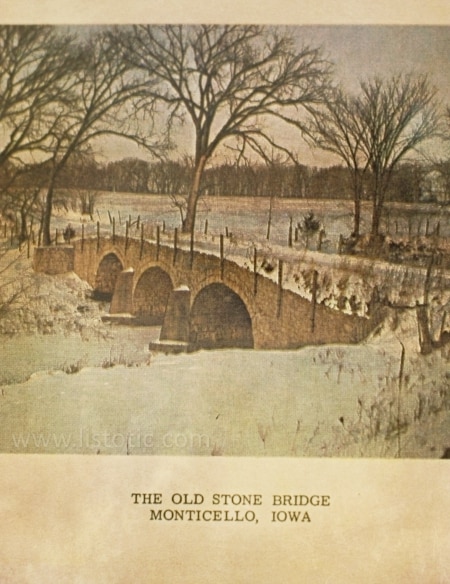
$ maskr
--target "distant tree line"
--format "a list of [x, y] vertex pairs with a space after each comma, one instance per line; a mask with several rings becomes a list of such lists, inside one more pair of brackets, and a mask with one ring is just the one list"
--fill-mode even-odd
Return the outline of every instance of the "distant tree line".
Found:
[[[211, 167], [205, 170], [202, 185], [202, 193], [206, 196], [236, 196], [323, 199], [353, 199], [351, 179], [345, 166], [315, 167], [287, 163], [278, 165], [248, 164], [244, 166], [224, 164]], [[103, 163], [96, 161], [94, 157], [85, 156], [75, 158], [62, 171], [54, 184], [58, 190], [85, 190], [166, 195], [187, 195], [193, 171], [191, 163], [183, 161], [169, 161], [151, 162], [136, 158], [127, 158], [113, 162]], [[440, 177], [441, 189], [450, 193], [450, 163], [430, 164], [418, 163], [401, 163], [393, 172], [386, 194], [386, 201], [413, 202], [434, 200], [430, 182], [432, 173]], [[15, 177], [16, 188], [22, 192], [28, 187], [41, 185], [47, 171], [45, 163], [28, 167]], [[11, 164], [0, 171], [0, 187], [5, 191], [9, 180], [18, 170]], [[362, 184], [362, 199], [370, 199], [371, 176], [368, 172]]]

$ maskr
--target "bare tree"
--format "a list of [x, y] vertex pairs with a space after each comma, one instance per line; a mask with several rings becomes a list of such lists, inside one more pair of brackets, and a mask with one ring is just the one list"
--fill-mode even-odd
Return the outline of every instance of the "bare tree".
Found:
[[351, 173], [354, 199], [354, 233], [359, 236], [361, 212], [361, 200], [365, 178], [370, 170], [372, 207], [371, 236], [378, 236], [385, 196], [395, 169], [401, 160], [424, 141], [434, 135], [437, 130], [437, 107], [435, 103], [435, 90], [431, 88], [425, 75], [416, 77], [410, 74], [397, 76], [387, 80], [377, 78], [360, 84], [361, 89], [358, 96], [346, 95], [342, 89], [336, 89], [331, 92], [323, 109], [315, 112], [313, 121], [309, 128], [309, 135], [317, 146], [335, 154], [343, 160]]
[[[56, 120], [52, 134], [52, 140], [48, 150], [52, 154], [45, 203], [43, 222], [43, 243], [48, 246], [51, 242], [50, 227], [54, 191], [58, 177], [72, 156], [77, 153], [88, 152], [95, 138], [108, 134], [137, 139], [137, 104], [132, 102], [142, 96], [142, 82], [132, 76], [119, 48], [105, 31], [88, 38], [79, 44], [76, 64], [70, 74], [75, 84], [67, 94], [64, 107], [55, 113]], [[156, 146], [147, 142], [146, 147], [156, 150]]]
[[4, 318], [4, 316], [16, 308], [24, 298], [27, 291], [30, 285], [29, 276], [16, 269], [19, 263], [23, 258], [25, 252], [10, 251], [0, 248], [0, 319]]
[[0, 166], [9, 160], [21, 163], [23, 159], [46, 146], [53, 131], [55, 122], [54, 111], [61, 102], [61, 97], [71, 84], [68, 72], [74, 64], [74, 55], [70, 48], [73, 40], [70, 36], [59, 34], [53, 27], [43, 26], [0, 26], [0, 128], [2, 135], [0, 151]]
[[12, 166], [12, 170], [9, 181], [0, 190], [0, 205], [1, 213], [5, 216], [14, 217], [19, 230], [17, 234], [20, 243], [25, 241], [30, 237], [31, 226], [38, 223], [41, 215], [40, 204], [41, 189], [45, 180], [41, 164], [30, 165]]
[[335, 88], [328, 96], [323, 107], [314, 112], [312, 121], [308, 129], [308, 134], [316, 146], [336, 155], [344, 162], [350, 173], [353, 193], [354, 208], [353, 227], [353, 232], [356, 237], [360, 234], [361, 210], [361, 201], [363, 193], [364, 178], [369, 165], [369, 160], [362, 148], [362, 142], [364, 130], [355, 98], [348, 95], [340, 88]]
[[263, 121], [268, 118], [286, 122], [298, 117], [301, 110], [308, 109], [322, 100], [324, 88], [330, 68], [318, 49], [305, 46], [298, 49], [292, 39], [276, 30], [257, 26], [136, 26], [125, 34], [117, 33], [131, 64], [159, 82], [149, 90], [148, 95], [166, 108], [168, 129], [177, 121], [189, 120], [194, 132], [194, 173], [188, 196], [183, 229], [187, 232], [194, 230], [197, 204], [201, 190], [201, 181], [205, 167], [218, 147], [226, 141], [241, 141], [242, 145], [252, 148], [259, 154], [263, 154], [265, 144], [273, 148], [275, 143], [268, 129], [263, 127]]
[[426, 76], [414, 76], [409, 74], [394, 77], [388, 80], [376, 79], [361, 83], [361, 93], [356, 102], [357, 112], [363, 129], [361, 148], [368, 162], [371, 173], [372, 186], [371, 191], [373, 211], [372, 215], [371, 236], [378, 237], [385, 195], [395, 168], [404, 157], [422, 143], [436, 134], [438, 127], [437, 105], [434, 100], [436, 92], [430, 85]]

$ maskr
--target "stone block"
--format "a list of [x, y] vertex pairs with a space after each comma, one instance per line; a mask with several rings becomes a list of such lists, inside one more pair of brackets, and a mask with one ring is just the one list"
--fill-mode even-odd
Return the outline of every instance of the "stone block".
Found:
[[132, 297], [134, 272], [133, 268], [129, 268], [119, 273], [116, 282], [110, 309], [110, 314], [120, 314], [131, 313], [133, 308]]
[[183, 285], [173, 290], [169, 298], [160, 337], [160, 341], [179, 341], [185, 343], [189, 341], [190, 298], [190, 289]]
[[74, 270], [74, 263], [75, 251], [73, 246], [65, 245], [60, 246], [48, 247], [39, 247], [35, 249], [33, 260], [33, 269], [37, 272], [53, 275], [70, 272]]

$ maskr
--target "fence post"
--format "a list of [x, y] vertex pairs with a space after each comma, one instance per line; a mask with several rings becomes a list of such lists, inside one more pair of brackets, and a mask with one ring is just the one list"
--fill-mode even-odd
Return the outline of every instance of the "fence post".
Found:
[[84, 242], [85, 236], [84, 223], [82, 223], [82, 227], [81, 244], [81, 252], [85, 251], [84, 250]]
[[[139, 256], [142, 260], [144, 241], [144, 225], [142, 222], [140, 225], [140, 254]], [[139, 222], [139, 219], [138, 220]]]
[[311, 310], [311, 332], [314, 333], [315, 329], [316, 306], [317, 304], [317, 286], [318, 274], [317, 270], [313, 270], [312, 289], [312, 297], [311, 301], [312, 305]]
[[204, 235], [206, 236], [208, 232], [208, 219], [205, 219], [204, 231]]
[[278, 288], [277, 309], [277, 317], [280, 317], [281, 313], [282, 303], [282, 290], [283, 268], [283, 260], [280, 259], [278, 262]]
[[192, 270], [194, 258], [194, 232], [195, 231], [191, 230], [190, 237], [190, 267]]
[[160, 227], [161, 226], [157, 225], [156, 238], [156, 261], [160, 260], [159, 259], [160, 241]]
[[128, 220], [126, 221], [125, 232], [125, 252], [126, 252], [128, 248], [129, 232], [129, 226], [130, 224]]
[[112, 242], [114, 246], [115, 244], [115, 217], [113, 217], [112, 220]]
[[173, 259], [173, 265], [175, 265], [177, 253], [178, 239], [178, 228], [175, 228], [174, 231], [174, 240]]
[[220, 268], [221, 278], [223, 281], [224, 273], [224, 238], [223, 234], [220, 234]]
[[253, 260], [254, 284], [254, 295], [258, 294], [257, 293], [257, 281], [258, 277], [257, 268], [257, 249], [258, 248], [254, 247]]
[[417, 236], [420, 236], [421, 232], [422, 224], [422, 220], [420, 219], [417, 226]]
[[290, 217], [290, 221], [288, 235], [288, 246], [291, 247], [292, 247], [293, 243], [292, 239], [293, 233], [293, 219], [291, 215]]
[[101, 222], [97, 221], [97, 252], [99, 251], [100, 243], [100, 223]]
[[321, 251], [322, 247], [323, 239], [325, 232], [322, 228], [319, 233], [318, 246], [318, 251]]

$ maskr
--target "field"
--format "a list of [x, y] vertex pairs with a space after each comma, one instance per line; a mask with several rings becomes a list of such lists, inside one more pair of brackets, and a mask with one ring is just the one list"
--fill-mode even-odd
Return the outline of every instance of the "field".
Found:
[[[73, 275], [51, 277], [32, 273], [25, 251], [8, 250], [2, 262], [16, 261], [1, 275], [5, 281], [25, 278], [27, 285], [21, 297], [1, 320], [3, 366], [0, 383], [0, 452], [51, 452], [107, 454], [179, 454], [269, 456], [441, 457], [450, 443], [450, 377], [448, 344], [425, 357], [420, 355], [415, 310], [397, 311], [361, 345], [307, 347], [294, 351], [219, 350], [176, 356], [148, 353], [148, 342], [159, 337], [157, 327], [128, 327], [102, 323], [101, 316], [109, 307], [90, 300], [88, 286]], [[334, 253], [341, 234], [348, 235], [351, 229], [351, 202], [273, 200], [271, 238], [266, 240], [269, 200], [215, 198], [202, 201], [196, 227], [202, 232], [206, 218], [210, 237], [228, 228], [238, 242], [255, 242], [278, 249], [286, 246], [291, 215], [295, 225], [310, 210], [320, 219], [326, 232], [325, 252]], [[110, 232], [110, 215], [116, 218], [118, 232], [130, 214], [134, 222], [138, 215], [148, 228], [165, 222], [168, 239], [180, 216], [167, 197], [104, 193], [99, 196], [93, 222], [79, 217], [74, 210], [59, 211], [53, 226], [62, 230], [69, 222], [78, 232], [83, 221], [87, 235], [95, 232], [98, 219], [103, 233]], [[424, 206], [420, 215], [409, 207], [392, 207], [389, 220], [399, 236], [410, 228], [424, 233], [427, 218], [429, 231], [440, 220], [441, 236], [448, 236], [448, 218], [440, 208]], [[448, 289], [439, 298], [441, 313], [448, 305]], [[305, 241], [294, 242], [291, 255], [305, 249]], [[402, 344], [406, 351], [402, 368]], [[411, 290], [412, 298], [423, 291]], [[317, 241], [307, 243], [314, 251]]]
[[[200, 233], [204, 232], [205, 220], [208, 220], [208, 233], [216, 234], [225, 233], [226, 227], [238, 239], [266, 242], [268, 219], [272, 205], [272, 217], [270, 233], [271, 244], [287, 245], [291, 216], [295, 226], [310, 210], [321, 222], [326, 234], [325, 239], [324, 251], [336, 252], [340, 234], [348, 236], [352, 229], [353, 201], [345, 200], [272, 199], [272, 204], [269, 198], [261, 197], [207, 197], [199, 200], [196, 224], [196, 232]], [[138, 216], [147, 225], [165, 224], [169, 232], [180, 225], [180, 212], [171, 199], [165, 196], [122, 193], [100, 192], [96, 199], [96, 211], [91, 222], [87, 223], [86, 230], [95, 233], [95, 221], [100, 221], [101, 230], [109, 233], [111, 229], [109, 213], [116, 218], [116, 228], [124, 233], [126, 221], [130, 214], [134, 222]], [[450, 237], [450, 208], [434, 204], [423, 204], [419, 206], [410, 204], [392, 203], [387, 205], [387, 211], [384, 226], [392, 235], [405, 236], [410, 232], [414, 235], [424, 235], [428, 218], [428, 228], [430, 232], [440, 223], [440, 233], [442, 237]], [[75, 226], [87, 220], [77, 212], [72, 210], [68, 213], [64, 210], [55, 218], [54, 227], [62, 229], [70, 223]], [[369, 231], [370, 215], [370, 203], [366, 201], [363, 205], [361, 232]]]

